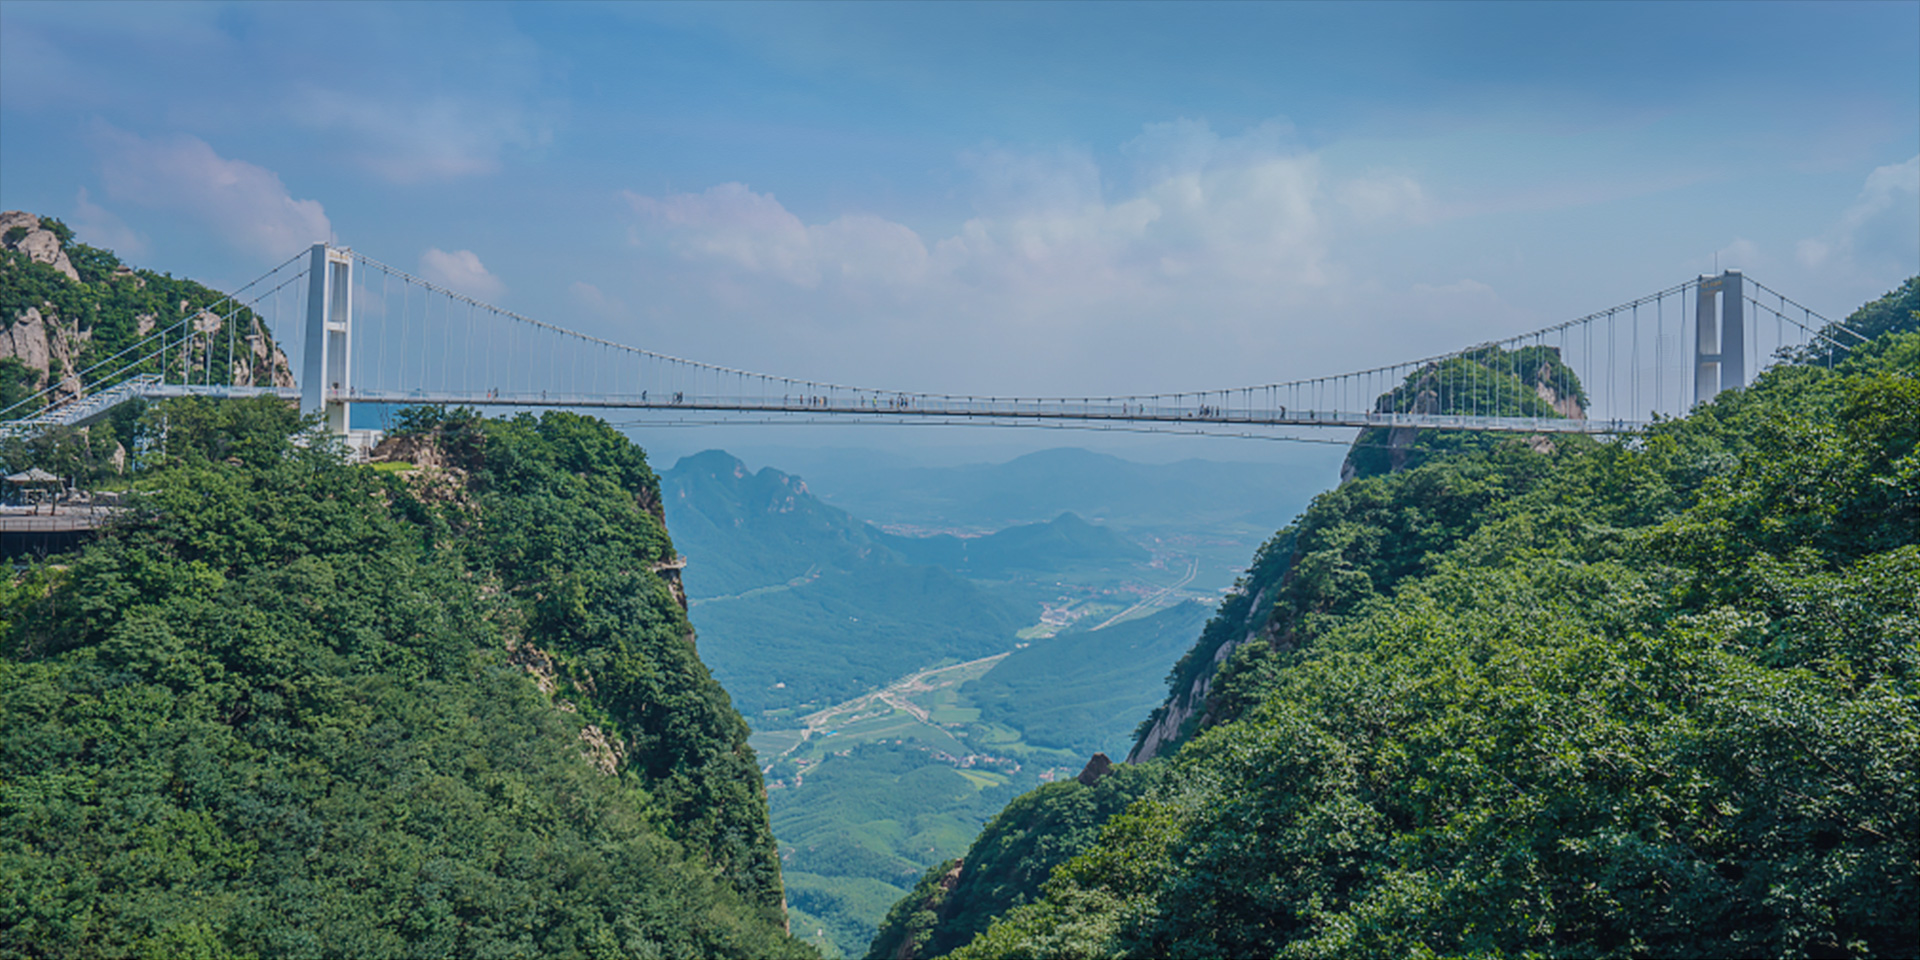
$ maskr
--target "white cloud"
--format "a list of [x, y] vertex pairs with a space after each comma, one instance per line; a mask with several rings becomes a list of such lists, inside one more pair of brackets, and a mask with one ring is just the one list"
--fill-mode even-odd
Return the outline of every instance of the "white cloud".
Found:
[[926, 271], [928, 253], [915, 231], [899, 224], [866, 215], [845, 215], [823, 225], [807, 226], [769, 194], [757, 194], [741, 183], [725, 183], [698, 194], [676, 193], [658, 199], [623, 190], [622, 196], [648, 227], [667, 235], [669, 244], [688, 258], [721, 262], [757, 274], [769, 275], [806, 289], [818, 288], [824, 280], [887, 283], [916, 279]]
[[577, 281], [569, 286], [569, 292], [573, 299], [592, 313], [605, 316], [618, 316], [625, 313], [625, 304], [620, 300], [606, 294], [596, 285], [582, 281]]
[[[872, 215], [848, 214], [823, 224], [806, 224], [774, 198], [739, 183], [720, 184], [701, 193], [621, 194], [640, 219], [635, 239], [657, 238], [684, 257], [776, 278], [807, 290], [827, 285], [960, 285], [978, 293], [1080, 295], [1152, 284], [1156, 278], [1226, 278], [1313, 288], [1328, 281], [1328, 266], [1319, 210], [1320, 174], [1315, 157], [1248, 148], [1246, 144], [1274, 139], [1263, 127], [1250, 137], [1222, 140], [1198, 123], [1156, 128], [1130, 147], [1157, 175], [1133, 196], [1110, 201], [1102, 197], [1100, 172], [1085, 155], [1067, 149], [1027, 155], [996, 149], [967, 154], [961, 162], [975, 177], [978, 215], [961, 224], [955, 234], [930, 244], [910, 227]], [[1418, 195], [1418, 185], [1406, 180], [1396, 193]]]
[[116, 215], [92, 202], [87, 188], [80, 187], [75, 203], [74, 226], [80, 240], [90, 245], [112, 250], [124, 259], [142, 256], [148, 249], [146, 240], [126, 224]]
[[1420, 184], [1405, 175], [1383, 175], [1349, 180], [1339, 185], [1337, 193], [1340, 200], [1360, 221], [1370, 223], [1397, 220], [1421, 222], [1430, 216], [1430, 204]]
[[[1098, 389], [1093, 383], [1161, 381], [1168, 375], [1136, 349], [1143, 343], [1259, 343], [1258, 350], [1229, 349], [1219, 362], [1250, 380], [1280, 377], [1261, 357], [1289, 356], [1355, 337], [1355, 331], [1317, 317], [1355, 315], [1340, 303], [1354, 295], [1333, 245], [1372, 229], [1421, 217], [1426, 193], [1410, 176], [1343, 179], [1329, 176], [1319, 155], [1288, 146], [1289, 128], [1279, 121], [1223, 137], [1199, 120], [1152, 125], [1122, 148], [1116, 176], [1107, 174], [1082, 150], [1063, 148], [1024, 153], [995, 146], [963, 155], [961, 193], [976, 212], [946, 232], [928, 234], [880, 216], [852, 213], [810, 223], [769, 194], [732, 182], [699, 191], [619, 195], [634, 217], [629, 232], [652, 279], [641, 316], [669, 317], [649, 304], [677, 302], [704, 313], [693, 338], [736, 322], [743, 335], [723, 340], [729, 362], [832, 377], [840, 354], [822, 351], [825, 343], [859, 343], [861, 356], [884, 356], [892, 375], [913, 376], [946, 389], [982, 389], [982, 374], [1002, 383], [1052, 382], [1059, 390]], [[672, 327], [648, 326], [646, 338], [683, 336]], [[1386, 324], [1385, 310], [1361, 322]], [[1079, 386], [1058, 379], [1070, 368]]]
[[977, 210], [992, 215], [1018, 215], [1082, 209], [1101, 202], [1101, 170], [1086, 152], [1064, 147], [1032, 152], [1021, 152], [998, 146], [962, 153], [958, 164], [974, 177], [972, 203]]
[[1818, 236], [1801, 240], [1797, 246], [1798, 259], [1808, 267], [1841, 267], [1877, 272], [1893, 272], [1905, 276], [1920, 268], [1920, 154], [1902, 163], [1878, 167], [1867, 176], [1861, 192], [1833, 226]]
[[1825, 265], [1833, 251], [1832, 245], [1824, 240], [1812, 238], [1800, 240], [1797, 246], [1797, 254], [1803, 264], [1810, 267], [1819, 267]]
[[213, 229], [222, 239], [265, 260], [279, 260], [314, 242], [331, 240], [331, 225], [319, 201], [293, 198], [276, 173], [250, 163], [221, 157], [205, 141], [186, 135], [149, 139], [102, 124], [95, 130], [102, 154], [102, 180], [108, 194], [116, 199], [184, 215]]
[[404, 184], [488, 174], [498, 170], [507, 147], [531, 148], [551, 141], [551, 131], [529, 121], [520, 109], [500, 101], [481, 103], [444, 96], [400, 99], [357, 95], [306, 85], [293, 96], [289, 114], [312, 127], [342, 133], [349, 140], [348, 155], [356, 163], [387, 181]]
[[1765, 264], [1759, 245], [1748, 239], [1738, 237], [1716, 251], [1716, 260], [1722, 269], [1736, 269], [1751, 273]]
[[1140, 135], [1120, 146], [1121, 154], [1133, 162], [1136, 184], [1149, 185], [1173, 178], [1197, 173], [1207, 168], [1243, 166], [1266, 158], [1299, 152], [1289, 148], [1294, 132], [1291, 123], [1282, 118], [1265, 121], [1236, 136], [1224, 137], [1214, 131], [1206, 121], [1182, 118], [1171, 122], [1146, 124]]
[[486, 300], [498, 298], [506, 292], [505, 284], [487, 270], [475, 252], [466, 249], [450, 252], [430, 247], [421, 255], [419, 268], [422, 277], [432, 282], [479, 299]]

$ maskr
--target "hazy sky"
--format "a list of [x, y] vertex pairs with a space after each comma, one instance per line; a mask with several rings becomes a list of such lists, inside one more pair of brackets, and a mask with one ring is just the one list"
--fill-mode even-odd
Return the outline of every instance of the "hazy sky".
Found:
[[1598, 4], [706, 4], [45, 4], [0, 2], [0, 206], [54, 215], [133, 262], [216, 283], [243, 281], [322, 236], [524, 313], [641, 346], [734, 366], [887, 388], [1028, 393], [1135, 392], [1258, 383], [1420, 356], [1586, 313], [1711, 270], [1716, 259], [1836, 317], [1920, 270], [1920, 3]]

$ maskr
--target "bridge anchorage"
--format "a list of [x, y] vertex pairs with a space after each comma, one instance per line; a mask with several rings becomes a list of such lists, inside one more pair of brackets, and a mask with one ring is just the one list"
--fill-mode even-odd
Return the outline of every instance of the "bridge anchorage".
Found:
[[[79, 372], [88, 392], [66, 397], [54, 385], [0, 413], [0, 431], [14, 434], [96, 421], [120, 403], [141, 397], [277, 395], [294, 401], [357, 449], [370, 447], [376, 434], [352, 428], [354, 404], [633, 410], [661, 422], [905, 422], [1128, 429], [1271, 437], [1275, 428], [1403, 428], [1539, 433], [1615, 434], [1634, 431], [1747, 382], [1747, 375], [1791, 351], [1832, 353], [1851, 332], [1735, 270], [1701, 277], [1556, 325], [1444, 354], [1328, 376], [1239, 387], [1092, 397], [966, 395], [877, 389], [758, 373], [677, 357], [596, 337], [489, 305], [342, 247], [316, 243], [216, 304], [217, 328], [201, 323], [206, 311], [151, 330], [140, 342]], [[216, 367], [213, 340], [237, 318], [256, 318], [276, 329], [303, 324], [296, 388], [239, 383], [232, 362]]]

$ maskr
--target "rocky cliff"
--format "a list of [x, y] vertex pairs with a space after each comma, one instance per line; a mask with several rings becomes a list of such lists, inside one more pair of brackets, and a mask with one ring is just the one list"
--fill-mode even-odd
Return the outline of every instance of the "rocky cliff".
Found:
[[[147, 356], [152, 372], [191, 369], [213, 381], [242, 386], [294, 386], [289, 361], [262, 319], [250, 310], [212, 312], [223, 296], [200, 284], [126, 266], [111, 252], [75, 242], [71, 230], [58, 220], [23, 211], [0, 212], [0, 366], [0, 394], [6, 407], [46, 391], [32, 406], [58, 402], [87, 393], [97, 379], [125, 365], [109, 358]], [[152, 350], [132, 350], [149, 340]]]
[[0, 211], [0, 248], [25, 254], [32, 261], [49, 265], [57, 272], [76, 282], [81, 281], [65, 250], [60, 235], [46, 226], [38, 216], [24, 211]]
[[[1242, 615], [1222, 622], [1228, 637], [1222, 642], [1209, 645], [1211, 652], [1202, 654], [1203, 669], [1180, 688], [1171, 692], [1167, 701], [1149, 717], [1128, 756], [1127, 763], [1140, 763], [1160, 756], [1207, 720], [1206, 709], [1218, 669], [1241, 644], [1259, 638], [1270, 629], [1270, 624], [1263, 618]], [[1247, 607], [1248, 611], [1267, 611], [1270, 586], [1257, 589]]]

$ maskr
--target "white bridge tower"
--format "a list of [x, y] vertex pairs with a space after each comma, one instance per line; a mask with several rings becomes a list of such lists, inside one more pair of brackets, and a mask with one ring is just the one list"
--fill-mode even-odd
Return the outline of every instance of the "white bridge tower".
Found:
[[1702, 275], [1698, 278], [1696, 318], [1697, 329], [1694, 380], [1696, 405], [1712, 399], [1723, 390], [1743, 387], [1745, 383], [1744, 277], [1739, 270], [1726, 270], [1717, 277]]
[[301, 382], [301, 414], [324, 413], [325, 430], [337, 436], [347, 436], [350, 426], [351, 355], [353, 272], [352, 252], [316, 242], [311, 251], [306, 339]]

